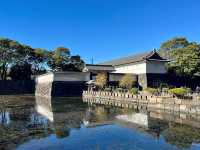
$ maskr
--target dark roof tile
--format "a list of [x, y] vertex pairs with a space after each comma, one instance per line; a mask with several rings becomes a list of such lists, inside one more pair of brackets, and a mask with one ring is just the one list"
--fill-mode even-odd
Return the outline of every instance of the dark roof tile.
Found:
[[99, 65], [112, 65], [114, 66], [126, 64], [137, 62], [143, 61], [148, 59], [152, 57], [153, 59], [164, 60], [166, 60], [160, 56], [156, 51], [152, 51], [150, 52], [146, 52], [141, 54], [133, 55], [126, 57], [121, 58], [109, 61], [103, 62], [104, 63], [99, 63]]

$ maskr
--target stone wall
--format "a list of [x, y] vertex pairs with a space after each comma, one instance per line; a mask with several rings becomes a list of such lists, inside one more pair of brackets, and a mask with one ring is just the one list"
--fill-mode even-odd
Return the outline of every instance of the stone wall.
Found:
[[170, 111], [187, 113], [194, 114], [200, 114], [200, 99], [199, 97], [195, 97], [195, 98], [191, 100], [179, 99], [171, 97], [148, 96], [142, 95], [133, 95], [129, 93], [109, 92], [98, 92], [88, 91], [84, 91], [83, 94], [83, 99], [85, 102], [89, 102], [101, 104], [107, 104], [115, 106], [126, 107], [139, 109], [143, 108], [148, 109], [157, 109]]
[[86, 81], [90, 80], [89, 79], [89, 75], [88, 73], [78, 72], [56, 72], [52, 73], [48, 73], [37, 77], [36, 80], [36, 89], [35, 94], [36, 96], [55, 97], [63, 97], [78, 96], [82, 96], [83, 89], [84, 90], [86, 90]]

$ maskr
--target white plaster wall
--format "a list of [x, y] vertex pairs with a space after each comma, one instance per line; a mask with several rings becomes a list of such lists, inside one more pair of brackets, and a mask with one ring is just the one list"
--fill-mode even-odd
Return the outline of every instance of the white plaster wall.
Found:
[[142, 74], [146, 73], [146, 63], [144, 62], [145, 63], [137, 64], [129, 64], [121, 66], [116, 66], [115, 69], [114, 73], [129, 73], [138, 74]]
[[89, 81], [90, 79], [90, 74], [87, 72], [58, 72], [54, 73], [48, 73], [43, 75], [37, 76], [36, 81], [36, 83], [44, 83], [56, 81]]
[[45, 73], [47, 74], [40, 75], [36, 77], [36, 83], [41, 83], [52, 82], [54, 78], [54, 74], [52, 73]]
[[129, 73], [138, 74], [155, 73], [162, 74], [167, 73], [167, 70], [165, 66], [165, 62], [159, 61], [146, 61], [148, 62], [144, 62], [140, 64], [129, 64], [121, 66], [115, 66], [115, 71], [112, 73]]
[[146, 66], [147, 72], [148, 73], [154, 73], [163, 74], [167, 73], [167, 70], [165, 66], [165, 62], [153, 61], [148, 61]]

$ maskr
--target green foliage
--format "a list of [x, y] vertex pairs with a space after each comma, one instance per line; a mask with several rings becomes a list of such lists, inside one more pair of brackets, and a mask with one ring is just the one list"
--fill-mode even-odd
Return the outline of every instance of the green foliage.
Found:
[[31, 69], [31, 65], [27, 63], [20, 63], [13, 65], [10, 70], [10, 76], [12, 79], [13, 80], [30, 80], [31, 78], [32, 71]]
[[32, 73], [35, 75], [41, 74], [46, 72], [46, 64], [48, 60], [49, 52], [47, 50], [39, 48], [38, 48], [34, 50], [34, 53], [32, 53], [31, 58], [32, 69]]
[[100, 73], [96, 76], [95, 85], [96, 85], [100, 88], [103, 89], [107, 83], [107, 75], [104, 73]]
[[138, 94], [139, 90], [138, 92], [138, 88], [132, 88], [130, 91], [130, 93], [135, 95]]
[[194, 128], [189, 126], [184, 125], [180, 126], [180, 125], [178, 126], [173, 126], [165, 130], [164, 131], [162, 134], [168, 143], [175, 145], [179, 148], [182, 149], [186, 149], [190, 148], [193, 142], [197, 142], [197, 144], [200, 140], [200, 130], [198, 128]]
[[153, 95], [157, 94], [158, 93], [158, 89], [154, 88], [145, 88], [144, 91], [148, 92]]
[[120, 81], [119, 86], [130, 90], [133, 86], [135, 83], [135, 81], [132, 74], [125, 74]]
[[200, 72], [200, 46], [196, 44], [191, 44], [184, 48], [175, 50], [172, 51], [172, 55], [173, 55], [175, 60], [170, 63], [169, 66], [169, 67], [173, 69], [179, 74], [181, 74], [191, 76], [195, 74]]
[[173, 55], [171, 53], [172, 50], [177, 49], [183, 48], [187, 46], [188, 44], [189, 46], [189, 43], [187, 39], [183, 37], [175, 37], [175, 38], [168, 40], [167, 41], [162, 43], [160, 47], [160, 50], [159, 51], [161, 55], [162, 56], [169, 59], [173, 59]]
[[200, 74], [200, 45], [194, 42], [188, 42], [186, 38], [178, 37], [180, 38], [175, 38], [166, 42], [163, 43], [160, 48], [160, 54], [165, 57], [170, 59], [173, 60], [169, 63], [168, 68], [170, 72], [173, 72], [179, 75], [192, 76], [193, 76], [196, 74]]
[[189, 46], [189, 44], [188, 40], [184, 37], [176, 37], [174, 38], [169, 40], [161, 44], [161, 50], [169, 50], [181, 48], [186, 47], [188, 44]]
[[185, 96], [183, 95], [187, 94], [187, 89], [183, 88], [172, 88], [174, 89], [171, 89], [170, 88], [169, 93], [173, 94], [177, 96]]
[[[70, 54], [70, 50], [67, 48], [63, 47], [59, 47], [52, 52], [49, 51], [44, 49], [38, 48], [35, 49], [27, 45], [24, 45], [14, 40], [9, 39], [5, 38], [0, 38], [0, 78], [3, 80], [7, 80], [8, 71], [12, 66], [12, 74], [11, 72], [12, 77], [16, 78], [14, 74], [21, 74], [22, 72], [26, 73], [25, 70], [27, 68], [20, 64], [28, 64], [31, 66], [32, 74], [35, 75], [43, 73], [45, 73], [47, 69], [51, 69], [55, 71], [81, 71], [84, 67], [84, 62], [81, 58], [81, 57], [77, 55], [75, 56], [71, 56]], [[25, 69], [23, 72], [22, 69]]]
[[60, 47], [59, 47], [54, 50], [54, 51], [50, 53], [49, 57], [48, 64], [52, 70], [57, 71], [82, 71], [82, 68], [83, 70], [85, 64], [84, 63], [84, 62], [79, 55], [73, 56], [70, 55], [70, 51], [68, 48]]
[[12, 59], [15, 55], [16, 49], [13, 48], [16, 46], [13, 46], [19, 44], [14, 41], [8, 40], [10, 39], [1, 38], [0, 41], [0, 57], [1, 55], [0, 60], [0, 69], [1, 79], [5, 80], [7, 76], [7, 72], [9, 63], [13, 62], [12, 61]]

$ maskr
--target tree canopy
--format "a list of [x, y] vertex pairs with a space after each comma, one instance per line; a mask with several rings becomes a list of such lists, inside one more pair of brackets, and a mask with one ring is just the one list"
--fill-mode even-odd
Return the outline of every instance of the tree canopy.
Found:
[[[6, 38], [0, 38], [0, 77], [2, 80], [6, 80], [9, 74], [11, 78], [23, 80], [24, 79], [29, 79], [31, 75], [35, 75], [39, 74], [44, 73], [48, 70], [59, 71], [82, 71], [82, 70], [84, 66], [84, 62], [79, 55], [71, 56], [70, 51], [70, 49], [63, 47], [59, 47], [52, 51], [40, 48], [33, 48], [30, 46], [22, 44], [20, 42]], [[17, 77], [18, 75], [22, 75], [21, 77]], [[25, 70], [26, 70], [26, 74], [25, 75]], [[29, 68], [31, 70], [27, 70]], [[29, 75], [29, 77], [26, 76]]]
[[200, 46], [198, 43], [194, 42], [190, 42], [185, 38], [181, 37], [177, 37], [167, 41], [161, 44], [160, 49], [160, 54], [165, 57], [171, 60], [172, 61], [168, 64], [168, 68], [170, 72], [173, 72], [179, 75], [188, 76], [200, 75]]
[[57, 71], [82, 71], [82, 70], [84, 67], [84, 62], [79, 55], [73, 56], [70, 55], [70, 50], [67, 48], [63, 47], [59, 47], [57, 48], [52, 52], [50, 52], [48, 63], [49, 66], [52, 70]]

